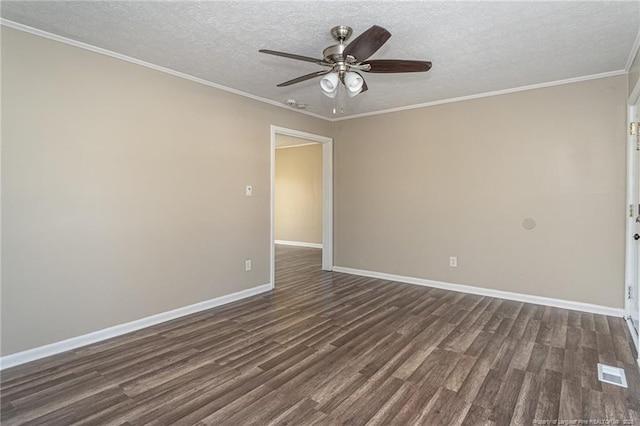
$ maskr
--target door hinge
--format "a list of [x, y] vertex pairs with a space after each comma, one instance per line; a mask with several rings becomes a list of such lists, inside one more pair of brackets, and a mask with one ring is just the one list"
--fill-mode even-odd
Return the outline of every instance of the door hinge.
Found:
[[639, 127], [639, 123], [637, 122], [631, 122], [630, 125], [630, 135], [638, 135]]
[[629, 301], [632, 297], [632, 288], [633, 287], [629, 286], [627, 288], [627, 298]]
[[634, 213], [634, 206], [635, 205], [631, 204], [629, 206], [629, 217], [633, 217], [635, 216]]

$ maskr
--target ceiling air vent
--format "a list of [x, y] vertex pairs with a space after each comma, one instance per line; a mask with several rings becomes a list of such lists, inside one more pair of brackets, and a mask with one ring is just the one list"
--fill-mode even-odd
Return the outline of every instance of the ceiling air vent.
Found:
[[627, 388], [627, 383], [625, 373], [623, 369], [598, 363], [597, 365], [598, 375], [598, 379], [603, 382]]

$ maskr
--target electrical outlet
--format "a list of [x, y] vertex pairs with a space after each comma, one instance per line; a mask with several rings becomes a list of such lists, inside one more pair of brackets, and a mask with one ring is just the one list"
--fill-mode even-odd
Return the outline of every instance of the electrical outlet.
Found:
[[248, 196], [252, 196], [252, 185], [246, 185], [245, 195]]
[[250, 259], [245, 261], [245, 271], [247, 272], [252, 270], [252, 261]]
[[450, 267], [457, 267], [457, 257], [453, 256], [451, 257], [450, 258]]

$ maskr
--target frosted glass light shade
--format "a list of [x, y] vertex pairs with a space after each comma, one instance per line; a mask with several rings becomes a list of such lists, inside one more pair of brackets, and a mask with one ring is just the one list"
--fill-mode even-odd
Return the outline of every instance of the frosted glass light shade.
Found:
[[348, 72], [345, 76], [344, 81], [349, 97], [353, 97], [360, 93], [362, 89], [364, 82], [363, 78], [359, 74], [352, 72]]
[[320, 82], [321, 89], [326, 96], [333, 98], [336, 96], [338, 87], [339, 81], [337, 74], [333, 73], [329, 73], [322, 78]]

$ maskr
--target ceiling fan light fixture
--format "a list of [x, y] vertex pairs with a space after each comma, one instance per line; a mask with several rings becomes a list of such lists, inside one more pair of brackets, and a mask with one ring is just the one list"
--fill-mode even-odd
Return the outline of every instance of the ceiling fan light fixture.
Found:
[[351, 98], [352, 98], [361, 93], [362, 89], [359, 90], [355, 92], [353, 92], [348, 90], [346, 91], [348, 96]]
[[354, 72], [346, 72], [344, 79], [344, 83], [347, 90], [348, 95], [351, 97], [355, 96], [361, 92], [364, 82], [363, 78], [358, 74]]
[[[323, 93], [328, 97], [337, 100], [342, 98], [340, 84], [344, 85], [344, 90], [349, 98], [353, 98], [359, 94], [368, 91], [368, 87], [361, 73], [404, 73], [425, 72], [431, 69], [432, 63], [428, 61], [396, 59], [379, 59], [369, 60], [386, 42], [392, 36], [387, 30], [377, 25], [372, 26], [349, 43], [345, 43], [352, 33], [352, 29], [347, 26], [341, 25], [331, 29], [331, 35], [338, 43], [324, 49], [321, 59], [278, 51], [260, 49], [258, 52], [313, 63], [320, 66], [330, 68], [308, 74], [280, 83], [277, 87], [289, 86], [322, 76], [320, 84]], [[340, 108], [341, 114], [344, 109]]]
[[333, 73], [329, 73], [322, 78], [320, 82], [321, 89], [326, 96], [333, 98], [336, 96], [338, 87], [339, 81], [337, 74]]

